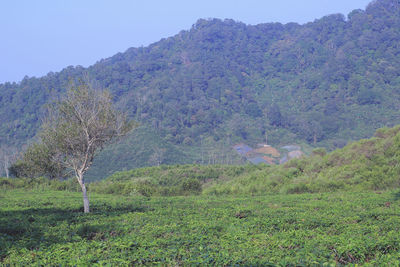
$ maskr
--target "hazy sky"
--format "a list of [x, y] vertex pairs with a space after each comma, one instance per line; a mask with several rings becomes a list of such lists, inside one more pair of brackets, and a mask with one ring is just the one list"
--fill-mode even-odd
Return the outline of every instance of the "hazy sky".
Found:
[[187, 30], [200, 18], [229, 18], [249, 24], [255, 24], [269, 22], [279, 22], [283, 23], [292, 22], [305, 23], [329, 14], [340, 13], [347, 15], [351, 10], [360, 8], [364, 9], [371, 0], [195, 0], [63, 0], [0, 0], [0, 82], [21, 80], [25, 75], [38, 77], [46, 74], [51, 71], [59, 71], [69, 65], [77, 65], [88, 66], [103, 58], [109, 57], [118, 52], [122, 52], [131, 47], [145, 46], [162, 38], [171, 36], [182, 30]]

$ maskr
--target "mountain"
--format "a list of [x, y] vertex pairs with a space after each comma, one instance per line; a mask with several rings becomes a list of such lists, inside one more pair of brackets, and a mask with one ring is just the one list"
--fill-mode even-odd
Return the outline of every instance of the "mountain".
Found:
[[34, 137], [39, 125], [43, 107], [49, 101], [62, 94], [70, 81], [88, 77], [94, 86], [109, 89], [114, 95], [117, 107], [128, 112], [130, 116], [141, 123], [141, 130], [131, 135], [123, 147], [119, 144], [108, 147], [93, 166], [93, 176], [105, 176], [117, 170], [162, 163], [233, 163], [242, 161], [232, 151], [232, 145], [243, 142], [253, 145], [268, 139], [268, 143], [276, 146], [293, 143], [324, 147], [331, 149], [344, 146], [348, 141], [371, 136], [378, 127], [400, 124], [400, 4], [394, 0], [380, 0], [371, 2], [365, 10], [355, 10], [346, 17], [340, 14], [330, 15], [303, 25], [272, 23], [249, 25], [231, 20], [203, 19], [196, 22], [191, 29], [146, 47], [133, 48], [100, 61], [89, 67], [68, 67], [58, 73], [52, 73], [40, 78], [25, 78], [19, 83], [0, 84], [0, 143], [20, 147]]

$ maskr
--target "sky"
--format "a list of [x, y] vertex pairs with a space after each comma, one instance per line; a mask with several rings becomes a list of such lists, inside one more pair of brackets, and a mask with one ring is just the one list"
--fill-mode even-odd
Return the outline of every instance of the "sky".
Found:
[[196, 21], [201, 18], [227, 18], [253, 25], [261, 23], [276, 22], [286, 23], [291, 22], [303, 23], [310, 22], [329, 14], [340, 13], [346, 15], [355, 9], [364, 9], [371, 0], [200, 0], [81, 0], [0, 0], [0, 83], [7, 82], [20, 81], [24, 76], [35, 77], [46, 75], [50, 71], [57, 72], [70, 65], [74, 66], [79, 65], [87, 67], [102, 59], [124, 51], [131, 47], [146, 46], [163, 38], [172, 36], [183, 30], [189, 30]]

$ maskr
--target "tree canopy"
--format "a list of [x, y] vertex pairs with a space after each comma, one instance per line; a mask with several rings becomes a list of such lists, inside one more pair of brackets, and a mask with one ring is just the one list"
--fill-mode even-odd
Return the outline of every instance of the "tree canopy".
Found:
[[61, 100], [49, 106], [48, 111], [40, 132], [40, 140], [39, 144], [34, 144], [26, 153], [24, 159], [30, 159], [34, 158], [28, 154], [37, 151], [39, 152], [35, 154], [45, 156], [45, 160], [37, 159], [27, 163], [28, 166], [34, 166], [36, 173], [48, 174], [50, 169], [59, 169], [72, 171], [80, 185], [82, 189], [84, 201], [84, 211], [89, 213], [89, 202], [85, 184], [84, 175], [92, 164], [97, 152], [112, 141], [127, 134], [134, 126], [133, 122], [128, 120], [124, 114], [114, 108], [110, 92], [93, 89], [89, 84], [80, 82], [79, 84], [72, 84], [65, 97]]

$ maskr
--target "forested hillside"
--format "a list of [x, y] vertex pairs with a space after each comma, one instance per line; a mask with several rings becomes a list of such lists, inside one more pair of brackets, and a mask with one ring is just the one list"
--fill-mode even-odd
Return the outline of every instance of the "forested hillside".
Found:
[[[110, 58], [102, 60], [88, 68], [78, 67], [69, 67], [58, 73], [51, 73], [41, 78], [26, 78], [19, 83], [0, 84], [0, 142], [20, 147], [36, 134], [44, 104], [58, 96], [65, 90], [70, 80], [88, 77], [94, 86], [108, 88], [113, 93], [118, 108], [128, 111], [130, 116], [141, 123], [143, 129], [126, 141], [123, 151], [118, 150], [118, 144], [105, 151], [94, 166], [94, 173], [106, 175], [116, 170], [163, 163], [227, 163], [241, 162], [231, 151], [232, 144], [245, 142], [251, 145], [263, 141], [267, 134], [269, 143], [276, 145], [291, 143], [306, 143], [331, 149], [344, 146], [348, 141], [370, 136], [378, 127], [400, 124], [400, 3], [394, 0], [380, 0], [372, 2], [365, 10], [355, 10], [346, 17], [340, 14], [330, 15], [303, 25], [272, 23], [249, 25], [231, 20], [203, 19], [196, 22], [191, 29], [146, 47], [131, 48]], [[139, 150], [143, 152], [140, 160], [135, 159]]]

